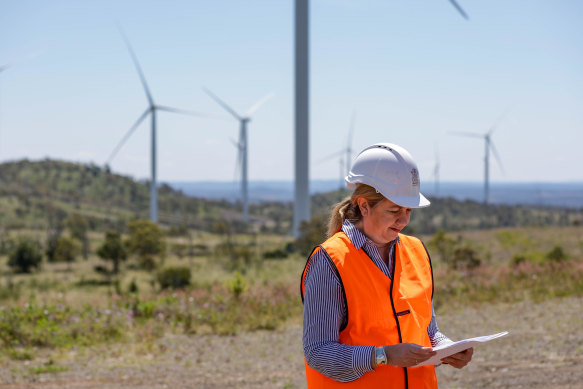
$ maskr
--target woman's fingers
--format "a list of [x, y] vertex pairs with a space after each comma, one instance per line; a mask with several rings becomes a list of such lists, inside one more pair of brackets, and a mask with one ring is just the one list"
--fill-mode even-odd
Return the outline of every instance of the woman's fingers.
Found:
[[473, 353], [473, 347], [463, 351], [452, 355], [446, 358], [443, 358], [441, 361], [459, 369], [465, 366], [471, 361]]
[[414, 366], [426, 360], [436, 354], [431, 347], [424, 347], [417, 344], [409, 343], [387, 346], [387, 354], [391, 364], [394, 365], [407, 367]]

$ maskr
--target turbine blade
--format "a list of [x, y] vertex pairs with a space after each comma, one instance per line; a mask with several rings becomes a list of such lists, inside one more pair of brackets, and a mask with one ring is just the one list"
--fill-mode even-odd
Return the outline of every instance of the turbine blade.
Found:
[[340, 150], [326, 156], [318, 160], [317, 163], [321, 163], [331, 159], [335, 158], [339, 156], [343, 156], [346, 151], [344, 150]]
[[252, 115], [257, 109], [267, 101], [273, 97], [274, 97], [274, 93], [270, 93], [268, 94], [262, 98], [257, 102], [245, 113], [244, 117], [248, 117]]
[[234, 146], [239, 150], [242, 148], [242, 145], [234, 139], [233, 138], [229, 138], [229, 139]]
[[118, 29], [120, 32], [134, 63], [137, 70], [148, 100], [151, 107], [155, 106], [154, 105], [153, 99], [149, 89], [144, 75], [137, 58], [129, 41], [121, 26], [118, 25]]
[[204, 91], [221, 106], [228, 112], [238, 120], [243, 120], [243, 118], [234, 110], [228, 105], [224, 102], [208, 89], [205, 87], [203, 87], [203, 91]]
[[457, 2], [456, 0], [450, 0], [450, 3], [454, 6], [464, 19], [469, 20], [469, 16], [466, 13]]
[[199, 117], [208, 117], [208, 115], [204, 114], [194, 111], [187, 110], [170, 107], [166, 106], [162, 106], [156, 105], [155, 108], [163, 111], [180, 114]]
[[490, 141], [490, 147], [494, 156], [498, 163], [503, 173], [504, 173], [504, 169], [503, 165], [496, 148], [493, 142]]
[[450, 131], [447, 133], [460, 136], [473, 137], [482, 138], [485, 136], [482, 134], [468, 132]]
[[2, 65], [0, 65], [0, 73], [21, 63], [41, 55], [46, 51], [44, 50], [40, 50], [35, 52], [34, 52], [27, 55], [16, 60], [11, 62], [5, 63]]
[[132, 134], [138, 127], [147, 116], [150, 112], [151, 110], [149, 107], [139, 118], [124, 136], [122, 139], [110, 155], [106, 163], [109, 166], [111, 162], [125, 142], [127, 141]]
[[499, 117], [494, 123], [486, 134], [491, 135], [497, 128], [503, 120], [507, 115], [509, 111], [509, 109], [508, 109], [501, 115]]

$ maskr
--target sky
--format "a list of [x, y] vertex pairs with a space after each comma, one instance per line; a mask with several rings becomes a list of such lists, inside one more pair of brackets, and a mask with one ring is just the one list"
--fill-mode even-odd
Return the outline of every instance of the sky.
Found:
[[[47, 158], [102, 165], [147, 106], [147, 97], [117, 26], [122, 27], [134, 49], [156, 104], [205, 113], [209, 117], [195, 117], [158, 112], [158, 181], [233, 181], [236, 176], [238, 122], [202, 91], [205, 86], [242, 115], [266, 94], [274, 95], [253, 113], [249, 128], [249, 180], [292, 180], [294, 176], [294, 23], [294, 4], [291, 0], [139, 1], [102, 0], [98, 1], [16, 1], [0, 0], [0, 66], [12, 65], [0, 73], [0, 162]], [[482, 181], [484, 173], [484, 139], [458, 136], [455, 131], [483, 134], [495, 127], [492, 138], [502, 164], [491, 157], [490, 180], [508, 182], [548, 182], [583, 181], [583, 2], [575, 0], [457, 0], [471, 19], [465, 21], [448, 0], [311, 0], [310, 7], [310, 179], [339, 179], [340, 159], [326, 157], [346, 148], [351, 119], [354, 115], [353, 155], [372, 143], [387, 142], [403, 145], [417, 161], [422, 180], [433, 180], [437, 162], [441, 181]], [[141, 180], [150, 176], [150, 119], [145, 120], [110, 163], [112, 171]]]

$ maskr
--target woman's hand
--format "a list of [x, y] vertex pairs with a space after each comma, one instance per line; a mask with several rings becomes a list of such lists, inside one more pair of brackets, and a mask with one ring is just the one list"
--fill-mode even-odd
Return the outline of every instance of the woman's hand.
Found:
[[384, 346], [388, 361], [388, 365], [407, 367], [414, 366], [428, 359], [437, 353], [430, 347], [425, 347], [412, 343], [403, 343], [394, 345]]
[[460, 369], [464, 367], [471, 361], [473, 353], [473, 347], [452, 355], [441, 360], [443, 363], [447, 363], [455, 368]]

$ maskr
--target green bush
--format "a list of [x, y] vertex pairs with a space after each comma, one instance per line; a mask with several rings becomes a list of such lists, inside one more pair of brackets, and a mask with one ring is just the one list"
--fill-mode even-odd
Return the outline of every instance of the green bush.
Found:
[[231, 292], [236, 299], [239, 299], [243, 292], [247, 290], [249, 286], [244, 278], [239, 272], [235, 272], [234, 277], [232, 280], [228, 281], [226, 286]]
[[26, 273], [30, 272], [34, 268], [39, 268], [42, 261], [42, 254], [38, 242], [35, 241], [27, 237], [20, 237], [9, 256], [8, 262], [8, 266], [12, 268], [17, 272]]
[[430, 240], [428, 244], [431, 249], [435, 250], [438, 254], [440, 259], [446, 263], [450, 262], [453, 257], [456, 246], [456, 241], [452, 238], [447, 235], [445, 230], [441, 229], [435, 233], [434, 237]]
[[565, 252], [561, 246], [557, 245], [555, 245], [546, 255], [546, 259], [550, 262], [554, 263], [557, 262], [561, 262], [567, 259], [567, 256]]
[[266, 259], [284, 259], [288, 257], [288, 252], [285, 250], [279, 248], [271, 251], [267, 251], [263, 254], [263, 258]]
[[515, 254], [512, 258], [510, 264], [510, 266], [514, 268], [523, 263], [527, 262], [527, 260], [528, 260], [526, 256], [521, 254]]
[[458, 248], [454, 251], [453, 262], [455, 269], [472, 269], [477, 267], [481, 265], [481, 260], [478, 256], [477, 251], [473, 248], [469, 246], [466, 246]]
[[131, 293], [137, 293], [139, 292], [139, 288], [135, 279], [134, 277], [130, 283], [128, 287], [128, 292]]
[[160, 271], [157, 275], [157, 280], [160, 285], [162, 289], [171, 288], [176, 289], [188, 286], [190, 285], [191, 273], [190, 269], [187, 267], [170, 267]]

